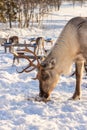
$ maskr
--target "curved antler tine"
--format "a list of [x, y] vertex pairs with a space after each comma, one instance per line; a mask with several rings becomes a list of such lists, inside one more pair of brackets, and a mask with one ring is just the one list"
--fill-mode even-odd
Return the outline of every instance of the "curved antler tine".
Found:
[[33, 66], [37, 68], [37, 65], [33, 64], [33, 63], [35, 60], [35, 58], [32, 62], [29, 57], [25, 55], [18, 55], [19, 58], [23, 58], [28, 60], [30, 64], [30, 66]]
[[19, 73], [21, 73], [26, 72], [24, 71], [30, 67], [31, 66], [28, 66], [25, 68], [22, 67], [22, 71], [18, 71], [17, 69], [15, 70]]
[[[18, 71], [17, 69], [15, 70], [19, 73], [28, 72], [26, 71], [30, 66], [31, 68], [31, 64], [30, 64], [25, 68], [21, 68], [24, 70], [20, 71]], [[32, 62], [36, 61], [35, 60], [35, 59], [31, 61]], [[35, 66], [34, 68], [36, 68]]]
[[37, 74], [35, 78], [31, 78], [34, 80], [35, 80], [39, 79], [39, 75]]
[[24, 72], [24, 68], [22, 71], [18, 71], [17, 69], [15, 70], [19, 73], [23, 73]]
[[25, 70], [26, 73], [28, 73], [34, 70], [36, 67], [33, 67], [33, 68], [29, 70]]
[[31, 79], [36, 80], [38, 79], [37, 76], [34, 78]]

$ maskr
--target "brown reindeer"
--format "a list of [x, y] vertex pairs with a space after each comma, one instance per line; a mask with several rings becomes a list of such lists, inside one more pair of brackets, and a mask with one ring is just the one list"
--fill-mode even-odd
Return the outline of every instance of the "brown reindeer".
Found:
[[45, 39], [42, 37], [38, 37], [36, 40], [36, 45], [34, 49], [34, 53], [37, 55], [43, 54], [43, 53], [45, 50], [44, 45]]
[[9, 43], [16, 44], [20, 43], [19, 42], [19, 40], [18, 36], [13, 36], [9, 37]]
[[[39, 80], [39, 87], [40, 91], [39, 96], [43, 98], [41, 99], [48, 99], [51, 93], [56, 86], [59, 80], [59, 77], [63, 74], [65, 75], [69, 73], [71, 69], [72, 64], [75, 63], [76, 75], [76, 86], [75, 91], [72, 97], [72, 99], [77, 100], [75, 99], [80, 99], [81, 91], [81, 84], [82, 76], [84, 68], [84, 64], [87, 65], [87, 18], [85, 17], [74, 17], [76, 18], [72, 18], [66, 25], [62, 31], [54, 46], [51, 51], [46, 58], [42, 63], [39, 63], [37, 56], [27, 48], [26, 47], [25, 51], [30, 52], [34, 55], [37, 60], [37, 65], [35, 65], [33, 59], [32, 61], [26, 56], [19, 56], [19, 57], [27, 59], [29, 61], [29, 65], [24, 69], [20, 72], [29, 72], [36, 68], [38, 68], [38, 72], [36, 78], [37, 79]], [[32, 69], [29, 68], [32, 67]]]
[[5, 48], [5, 54], [7, 52], [7, 48], [9, 48], [9, 52], [11, 52], [11, 51], [13, 47], [13, 46], [10, 45], [14, 45], [19, 43], [19, 39], [18, 36], [12, 36], [10, 37], [9, 38], [9, 42], [6, 40], [4, 48]]

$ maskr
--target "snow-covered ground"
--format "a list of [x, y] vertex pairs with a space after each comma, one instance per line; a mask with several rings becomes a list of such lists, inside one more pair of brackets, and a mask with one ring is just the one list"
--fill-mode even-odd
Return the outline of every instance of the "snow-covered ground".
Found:
[[[60, 81], [57, 86], [55, 90], [52, 92], [51, 97], [51, 101], [47, 102], [47, 103], [35, 101], [34, 98], [38, 96], [39, 91], [38, 84], [39, 86], [38, 81], [32, 81], [34, 80], [30, 79], [36, 75], [36, 71], [34, 71], [28, 74], [24, 73], [20, 74], [17, 73], [16, 68], [21, 69], [22, 66], [26, 66], [27, 62], [21, 59], [19, 64], [15, 63], [14, 67], [13, 65], [12, 67], [12, 61], [13, 55], [9, 53], [4, 53], [4, 48], [0, 46], [0, 130], [87, 130], [87, 79], [84, 75], [84, 77], [82, 81], [82, 96], [81, 100], [77, 101], [68, 100], [73, 94], [75, 87], [75, 77], [68, 77], [70, 76], [64, 77], [64, 76], [60, 78]], [[20, 29], [16, 28], [10, 29], [12, 30], [6, 29], [0, 30], [0, 37], [4, 37], [10, 35], [18, 35], [20, 39], [20, 43], [24, 41], [29, 42], [28, 39], [31, 37], [44, 36], [45, 38], [49, 37], [53, 39], [55, 43], [55, 41], [59, 35], [60, 32], [63, 28], [67, 21], [73, 17], [78, 16], [87, 16], [87, 1], [82, 7], [77, 3], [74, 8], [70, 2], [70, 4], [64, 3], [61, 7], [59, 11], [55, 11], [51, 13], [50, 13], [49, 17], [45, 18], [43, 24], [43, 29], [31, 28], [33, 29]], [[27, 100], [29, 98], [32, 100]], [[0, 27], [1, 29], [1, 25], [0, 23]]]

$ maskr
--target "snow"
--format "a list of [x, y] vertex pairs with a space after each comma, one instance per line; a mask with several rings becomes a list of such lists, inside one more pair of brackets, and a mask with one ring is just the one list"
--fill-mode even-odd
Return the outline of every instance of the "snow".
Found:
[[[68, 99], [73, 95], [75, 87], [75, 77], [63, 76], [60, 78], [60, 82], [58, 83], [56, 88], [54, 90], [51, 95], [51, 100], [47, 103], [39, 101], [34, 101], [35, 97], [38, 97], [39, 89], [39, 85], [38, 81], [33, 81], [31, 77], [35, 77], [36, 73], [36, 70], [30, 73], [23, 73], [21, 74], [17, 73], [16, 69], [20, 69], [21, 71], [21, 68], [27, 65], [27, 62], [21, 59], [19, 64], [15, 63], [14, 67], [12, 64], [13, 60], [12, 62], [13, 55], [8, 52], [9, 53], [4, 53], [4, 49], [0, 45], [0, 130], [61, 130], [59, 129], [66, 130], [87, 130], [87, 79], [84, 74], [84, 76], [82, 82], [82, 95], [81, 100], [73, 101]], [[87, 16], [87, 2], [81, 7], [78, 2], [73, 8], [73, 6], [70, 2], [69, 4], [65, 2], [61, 7], [59, 11], [57, 11], [51, 12], [49, 16], [44, 19], [43, 25], [43, 29], [36, 28], [28, 29], [20, 29], [16, 28], [10, 29], [1, 29], [0, 32], [0, 37], [5, 37], [13, 35], [18, 35], [20, 39], [20, 43], [24, 41], [29, 42], [28, 39], [31, 37], [43, 36], [46, 38], [50, 37], [51, 38], [55, 41], [56, 40], [67, 21], [73, 17], [78, 16]]]

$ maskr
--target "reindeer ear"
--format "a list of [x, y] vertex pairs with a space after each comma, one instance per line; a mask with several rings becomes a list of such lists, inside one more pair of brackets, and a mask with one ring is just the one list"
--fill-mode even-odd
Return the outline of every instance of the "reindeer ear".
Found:
[[49, 68], [52, 69], [54, 68], [56, 63], [56, 59], [52, 58], [49, 64]]
[[41, 65], [43, 68], [43, 69], [47, 70], [45, 69], [53, 69], [54, 68], [56, 63], [56, 60], [57, 59], [53, 58], [48, 62], [49, 61], [45, 62], [42, 62]]
[[56, 59], [54, 58], [52, 58], [50, 64], [51, 62], [51, 65], [55, 66], [56, 62]]

